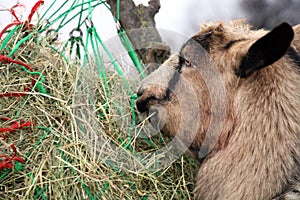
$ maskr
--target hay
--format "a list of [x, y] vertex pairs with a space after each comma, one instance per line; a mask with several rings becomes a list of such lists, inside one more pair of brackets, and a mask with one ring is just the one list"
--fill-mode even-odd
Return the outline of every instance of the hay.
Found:
[[[45, 95], [34, 90], [25, 91], [28, 95], [24, 97], [9, 97], [1, 98], [0, 109], [0, 117], [16, 118], [17, 122], [21, 120], [34, 122], [34, 126], [21, 129], [11, 134], [5, 139], [1, 139], [0, 154], [10, 155], [9, 144], [14, 143], [18, 150], [18, 155], [25, 159], [25, 163], [18, 169], [0, 171], [0, 199], [141, 199], [192, 199], [191, 193], [198, 163], [185, 155], [162, 170], [150, 171], [145, 170], [139, 171], [121, 167], [124, 161], [128, 163], [133, 154], [149, 153], [162, 147], [169, 141], [158, 135], [147, 139], [139, 137], [144, 128], [142, 125], [131, 127], [131, 117], [130, 96], [124, 87], [123, 80], [112, 71], [110, 63], [106, 65], [107, 83], [97, 74], [92, 57], [83, 68], [76, 62], [70, 63], [59, 53], [50, 48], [46, 37], [36, 41], [33, 36], [18, 49], [13, 58], [29, 64], [35, 71], [39, 71], [45, 78], [43, 85], [47, 92]], [[18, 64], [3, 64], [0, 68], [0, 93], [23, 91], [25, 86], [30, 85], [33, 76], [36, 83], [42, 80], [42, 76], [36, 75], [32, 76], [25, 72]], [[20, 32], [11, 40], [6, 49], [0, 53], [5, 56], [24, 35]], [[6, 121], [0, 121], [0, 127], [6, 127], [11, 124]], [[133, 88], [138, 82], [127, 80]], [[120, 159], [119, 152], [121, 148], [124, 159]], [[111, 93], [106, 93], [107, 85]]]

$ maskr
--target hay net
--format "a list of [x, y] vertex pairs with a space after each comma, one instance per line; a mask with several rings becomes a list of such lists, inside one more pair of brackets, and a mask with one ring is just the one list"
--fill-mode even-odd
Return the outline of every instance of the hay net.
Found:
[[[129, 55], [120, 55], [116, 58], [102, 40], [93, 22], [93, 17], [98, 6], [111, 12], [106, 1], [93, 0], [85, 1], [52, 1], [42, 12], [40, 10], [45, 1], [39, 0], [32, 8], [30, 13], [26, 19], [21, 19], [15, 9], [24, 6], [18, 3], [7, 10], [13, 18], [12, 22], [4, 27], [0, 33], [0, 143], [0, 199], [79, 199], [174, 199], [191, 198], [190, 193], [193, 183], [186, 183], [185, 177], [192, 176], [190, 180], [193, 181], [193, 171], [197, 164], [188, 159], [188, 169], [183, 171], [183, 157], [177, 161], [179, 168], [169, 166], [175, 161], [171, 150], [174, 145], [169, 145], [158, 133], [153, 137], [146, 135], [154, 131], [144, 123], [136, 124], [138, 119], [134, 111], [135, 92], [138, 83], [143, 76], [143, 65], [132, 51], [132, 47], [124, 31], [118, 24], [118, 19], [111, 18], [118, 25], [116, 30]], [[69, 33], [66, 41], [60, 41], [59, 34], [67, 31]], [[172, 179], [169, 174], [176, 174]], [[132, 68], [130, 62], [135, 64]]]

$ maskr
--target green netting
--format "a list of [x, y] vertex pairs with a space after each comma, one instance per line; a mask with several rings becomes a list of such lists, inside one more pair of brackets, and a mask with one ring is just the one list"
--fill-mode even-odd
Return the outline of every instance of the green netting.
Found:
[[[53, 96], [53, 90], [49, 82], [70, 77], [76, 77], [76, 87], [81, 88], [79, 96], [84, 95], [86, 102], [92, 108], [92, 112], [96, 117], [96, 122], [100, 122], [100, 130], [112, 133], [111, 137], [115, 139], [115, 145], [129, 152], [142, 162], [142, 158], [139, 153], [145, 147], [149, 150], [155, 150], [159, 148], [155, 142], [147, 137], [141, 126], [137, 126], [134, 105], [136, 97], [134, 85], [124, 74], [121, 63], [115, 57], [102, 39], [93, 23], [95, 15], [99, 18], [100, 13], [95, 13], [95, 8], [102, 7], [110, 11], [110, 8], [105, 1], [97, 0], [90, 0], [58, 1], [54, 0], [44, 12], [40, 13], [38, 19], [33, 28], [28, 29], [28, 24], [21, 23], [8, 29], [0, 42], [0, 54], [12, 59], [21, 60], [25, 63], [30, 62], [32, 57], [37, 58], [37, 63], [42, 63], [40, 59], [51, 59], [51, 54], [46, 58], [41, 49], [46, 48], [55, 57], [61, 57], [57, 64], [65, 62], [65, 68], [54, 77], [50, 77], [51, 67], [40, 68], [36, 65], [33, 72], [20, 64], [14, 73], [25, 75], [16, 85], [22, 85], [22, 81], [29, 82], [34, 79], [32, 90], [28, 91], [24, 89], [26, 96], [11, 104], [15, 108], [8, 112], [0, 113], [0, 117], [6, 117], [15, 120], [25, 116], [24, 112], [36, 120], [35, 125], [29, 130], [24, 130], [24, 134], [36, 134], [35, 138], [25, 140], [33, 145], [24, 153], [25, 163], [15, 162], [14, 169], [0, 170], [0, 185], [7, 182], [14, 172], [24, 172], [22, 180], [30, 180], [28, 186], [21, 189], [24, 199], [68, 199], [72, 196], [64, 197], [65, 193], [63, 187], [59, 194], [53, 194], [51, 185], [62, 179], [69, 183], [64, 176], [52, 170], [48, 172], [41, 170], [40, 174], [35, 171], [29, 172], [23, 169], [32, 167], [35, 158], [52, 155], [38, 155], [38, 151], [50, 152], [61, 162], [59, 166], [51, 166], [48, 160], [41, 164], [47, 164], [54, 169], [62, 170], [68, 174], [68, 178], [73, 177], [75, 184], [67, 187], [74, 188], [74, 193], [85, 193], [79, 197], [87, 199], [110, 199], [108, 194], [115, 194], [118, 190], [127, 194], [117, 194], [126, 199], [177, 199], [191, 198], [190, 193], [193, 184], [185, 180], [184, 174], [189, 172], [192, 176], [196, 163], [191, 160], [185, 160], [190, 164], [190, 168], [183, 170], [183, 158], [178, 163], [179, 168], [172, 166], [170, 172], [143, 174], [131, 174], [131, 179], [122, 171], [113, 159], [105, 159], [104, 166], [100, 165], [101, 159], [96, 158], [97, 154], [87, 156], [90, 149], [81, 142], [84, 138], [78, 138], [78, 135], [72, 134], [65, 136], [58, 132], [64, 129], [63, 125], [69, 123], [64, 121], [63, 116], [72, 112], [72, 97], [68, 98], [58, 91]], [[144, 67], [136, 54], [132, 45], [127, 36], [125, 31], [120, 25], [120, 1], [117, 0], [117, 18], [111, 17], [116, 25], [116, 31], [122, 44], [125, 48], [140, 77], [144, 78]], [[89, 75], [90, 65], [95, 66], [99, 88], [91, 90], [86, 82]], [[70, 119], [78, 122], [69, 126], [72, 131], [78, 128], [82, 134], [91, 140], [88, 136], [89, 128], [72, 114]], [[98, 167], [95, 173], [89, 166], [86, 167], [99, 176], [100, 171], [110, 173], [109, 177], [101, 172], [101, 179], [90, 175], [77, 166], [89, 165], [88, 159], [95, 161], [94, 165]], [[66, 42], [56, 45], [56, 35], [65, 30], [64, 28], [70, 25], [74, 26], [69, 32], [69, 37]], [[112, 129], [104, 124], [118, 124], [118, 120], [129, 126]], [[66, 92], [73, 87], [72, 83], [67, 82], [59, 86]], [[17, 197], [18, 189], [12, 191], [4, 197], [13, 199]], [[37, 108], [41, 113], [27, 111], [28, 102], [35, 102], [30, 108]], [[44, 173], [53, 178], [43, 182], [39, 182]], [[124, 102], [119, 100], [112, 94], [120, 91]], [[41, 100], [50, 104], [49, 109], [43, 109]], [[158, 139], [162, 146], [166, 143], [159, 134]], [[137, 134], [143, 141], [136, 144]], [[10, 141], [21, 140], [20, 145], [25, 142], [19, 138], [14, 138]], [[0, 127], [7, 127], [9, 123], [4, 122]], [[175, 175], [174, 179], [169, 177], [172, 173], [181, 175]], [[95, 91], [101, 94], [95, 98]], [[50, 111], [60, 113], [49, 115]], [[80, 69], [74, 69], [74, 66], [80, 66]], [[42, 124], [42, 118], [48, 122]], [[116, 113], [111, 114], [112, 107]], [[134, 179], [141, 179], [135, 183]], [[109, 172], [108, 167], [114, 170]], [[66, 140], [67, 144], [61, 145]], [[39, 54], [45, 57], [39, 58]], [[5, 92], [10, 92], [8, 88]], [[41, 120], [37, 116], [41, 115]], [[127, 192], [131, 190], [135, 192]]]

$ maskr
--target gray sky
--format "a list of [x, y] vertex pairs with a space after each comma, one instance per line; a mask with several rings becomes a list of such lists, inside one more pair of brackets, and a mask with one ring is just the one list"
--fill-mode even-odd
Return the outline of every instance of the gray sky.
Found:
[[240, 18], [244, 17], [239, 6], [239, 0], [189, 0], [181, 1], [161, 0], [161, 8], [160, 12], [156, 15], [157, 27], [162, 28], [174, 30], [178, 31], [185, 34], [192, 34], [199, 30], [200, 24], [206, 21], [215, 20], [226, 20], [236, 18]]

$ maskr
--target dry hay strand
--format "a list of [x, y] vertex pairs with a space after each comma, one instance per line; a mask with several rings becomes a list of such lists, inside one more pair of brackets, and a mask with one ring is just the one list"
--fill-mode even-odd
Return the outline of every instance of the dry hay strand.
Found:
[[[155, 151], [169, 142], [159, 135], [146, 139], [140, 136], [143, 125], [132, 127], [130, 99], [130, 95], [124, 86], [123, 79], [111, 71], [112, 65], [106, 65], [106, 81], [96, 73], [95, 65], [91, 59], [87, 63], [86, 67], [81, 67], [77, 62], [71, 63], [67, 62], [61, 54], [50, 48], [46, 38], [41, 38], [38, 42], [34, 38], [24, 43], [15, 53], [13, 58], [29, 64], [36, 71], [40, 71], [40, 75], [30, 75], [17, 64], [2, 64], [0, 68], [0, 93], [24, 91], [24, 87], [31, 85], [32, 76], [36, 83], [44, 79], [42, 84], [47, 93], [43, 94], [31, 88], [26, 97], [9, 97], [1, 98], [0, 109], [0, 117], [7, 117], [20, 121], [33, 121], [34, 126], [17, 130], [13, 133], [8, 133], [6, 139], [1, 139], [0, 154], [11, 155], [9, 144], [15, 144], [18, 150], [18, 155], [26, 160], [21, 169], [5, 170], [0, 171], [0, 186], [3, 190], [0, 194], [0, 199], [142, 199], [192, 199], [191, 193], [198, 164], [192, 159], [187, 156], [183, 156], [163, 170], [151, 171], [144, 170], [140, 172], [132, 169], [121, 169], [124, 161], [126, 162], [136, 154]], [[6, 49], [10, 51], [20, 39], [22, 34], [17, 34], [8, 45]], [[12, 124], [6, 121], [0, 121], [0, 127], [6, 127]], [[134, 86], [134, 82], [128, 78], [129, 85]], [[127, 141], [127, 151], [123, 148]], [[123, 153], [120, 160], [120, 148]], [[8, 51], [0, 52], [5, 55]]]

